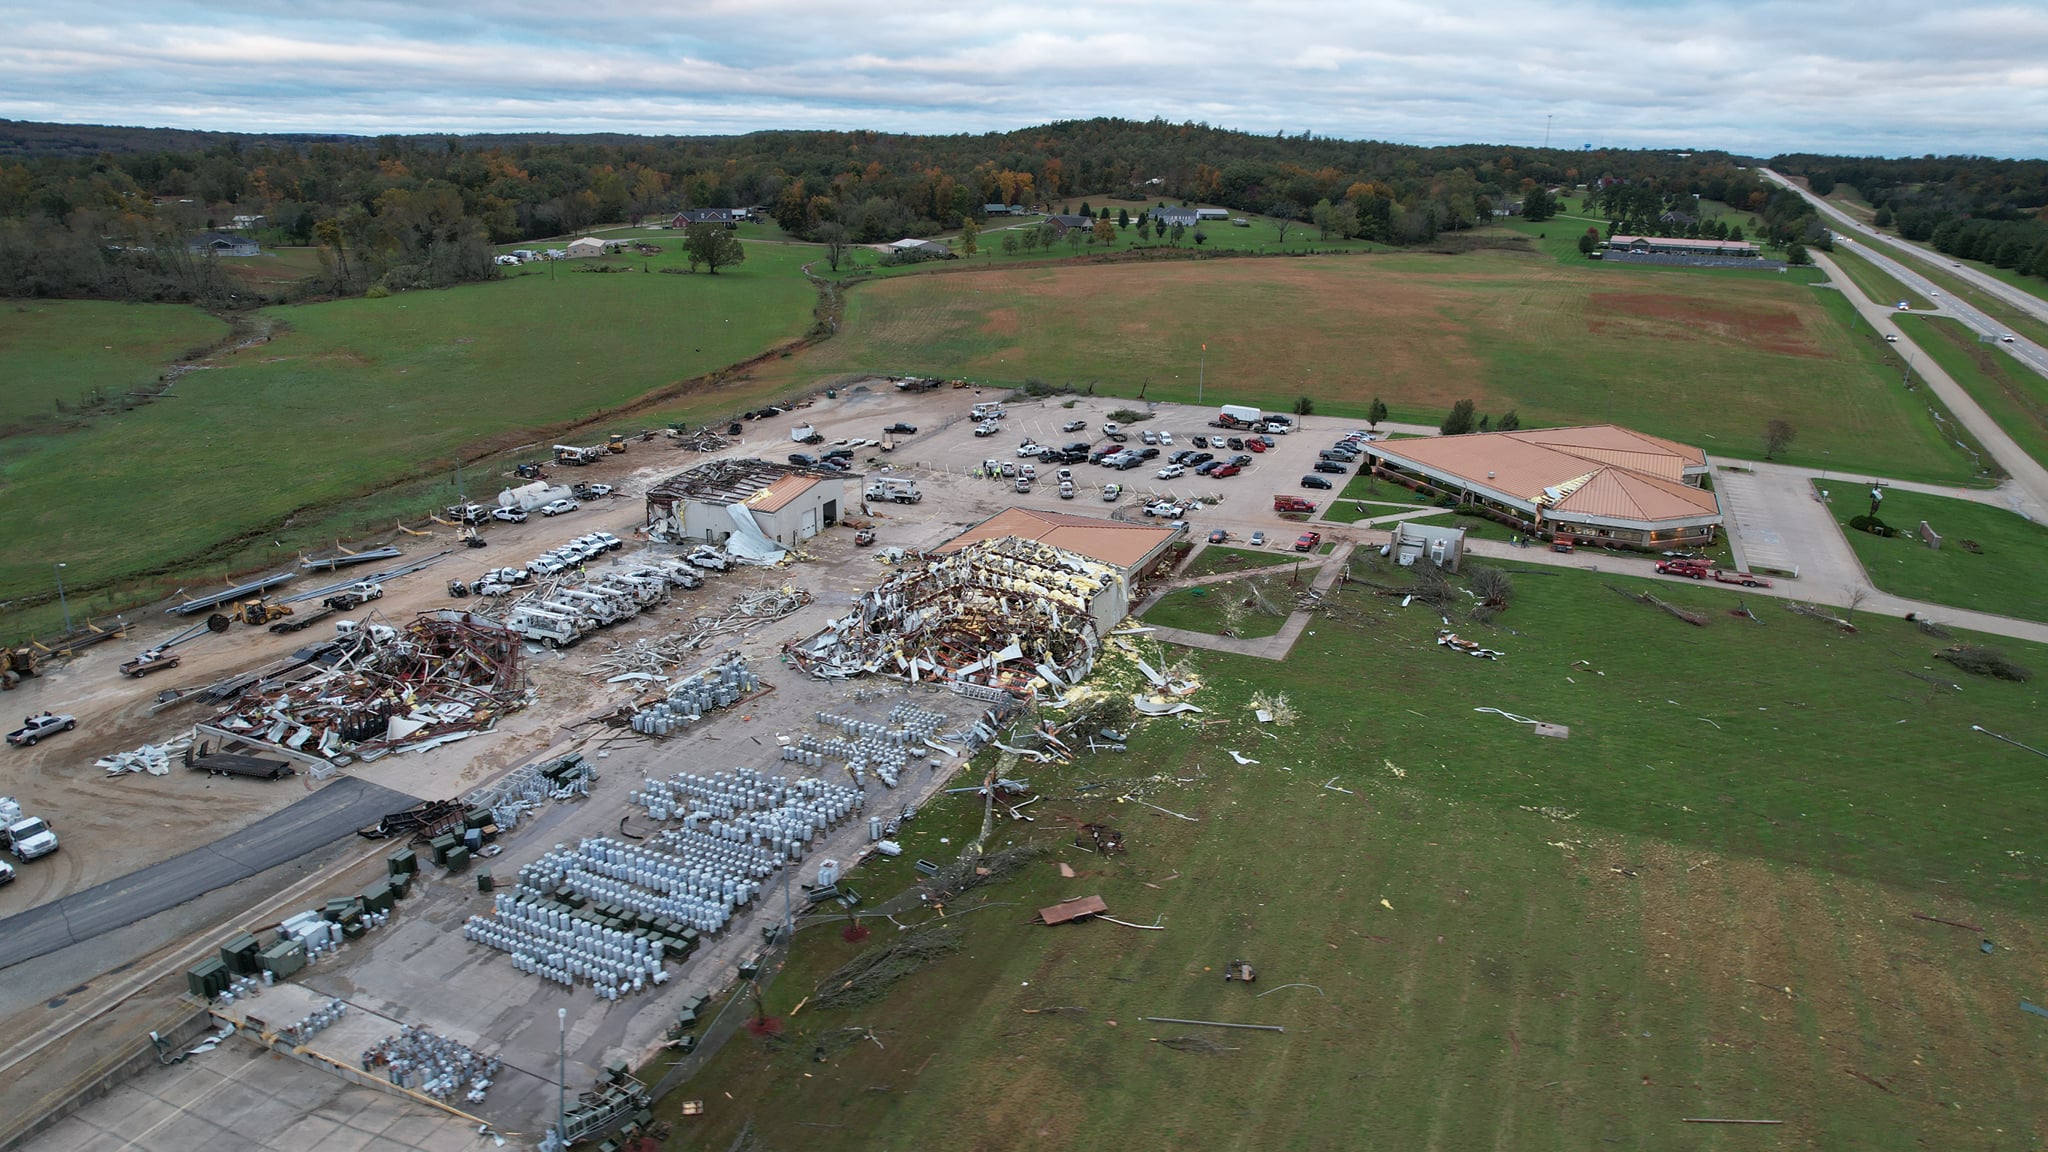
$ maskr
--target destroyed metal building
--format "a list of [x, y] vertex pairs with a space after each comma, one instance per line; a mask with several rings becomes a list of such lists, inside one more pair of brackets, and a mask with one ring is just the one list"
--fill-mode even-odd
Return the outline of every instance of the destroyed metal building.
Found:
[[710, 461], [660, 481], [646, 495], [646, 528], [651, 537], [670, 541], [699, 540], [730, 547], [734, 538], [780, 548], [792, 547], [839, 522], [848, 504], [848, 485], [861, 479], [857, 474], [743, 458]]
[[272, 753], [314, 768], [317, 775], [355, 760], [371, 761], [389, 753], [428, 748], [490, 728], [499, 715], [524, 707], [529, 698], [519, 638], [500, 624], [466, 612], [444, 610], [422, 614], [402, 628], [371, 624], [351, 631], [320, 661], [295, 663], [291, 669], [243, 688], [213, 719], [195, 726], [195, 737]]
[[912, 559], [888, 579], [862, 596], [856, 608], [811, 638], [792, 644], [788, 650], [794, 664], [817, 677], [835, 678], [874, 673], [910, 680], [982, 686], [1020, 697], [1034, 696], [1042, 687], [1057, 694], [1088, 675], [1104, 635], [1127, 608], [1125, 576], [1117, 567], [1044, 543], [1012, 537], [976, 540], [942, 554]]

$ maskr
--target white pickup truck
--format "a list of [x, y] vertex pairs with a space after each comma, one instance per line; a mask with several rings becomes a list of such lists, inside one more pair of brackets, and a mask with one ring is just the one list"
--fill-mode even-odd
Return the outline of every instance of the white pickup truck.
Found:
[[74, 716], [55, 714], [46, 711], [40, 714], [27, 717], [23, 727], [10, 732], [6, 736], [7, 744], [18, 746], [32, 746], [45, 737], [59, 732], [73, 730], [76, 726], [76, 720]]

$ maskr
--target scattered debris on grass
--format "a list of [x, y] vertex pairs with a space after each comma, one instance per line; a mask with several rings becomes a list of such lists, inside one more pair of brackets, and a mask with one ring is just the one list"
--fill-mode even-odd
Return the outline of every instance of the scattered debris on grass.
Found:
[[1296, 722], [1299, 716], [1284, 694], [1269, 694], [1262, 690], [1252, 693], [1249, 703], [1260, 723], [1272, 723], [1281, 727], [1288, 727]]
[[1304, 983], [1291, 983], [1278, 986], [1257, 994], [1257, 999], [1282, 990], [1294, 988], [1308, 988], [1316, 991], [1320, 997], [1327, 998], [1322, 989], [1316, 985]]
[[1074, 841], [1075, 846], [1105, 856], [1125, 853], [1122, 832], [1110, 826], [1096, 823], [1090, 823], [1082, 826]]
[[1984, 931], [1980, 926], [1923, 914], [1917, 912], [1912, 914], [1913, 918], [1921, 920], [1950, 926], [1965, 929], [1973, 932], [1980, 933]]
[[1972, 725], [1972, 730], [1983, 734], [2041, 756], [2048, 757], [2048, 753], [2018, 741], [1994, 732], [1977, 725]]
[[1045, 856], [1047, 849], [1040, 845], [1026, 844], [1009, 847], [986, 855], [966, 854], [941, 868], [928, 882], [927, 886], [933, 893], [942, 897], [951, 897], [983, 885], [1005, 879], [1021, 871], [1031, 863]]
[[1142, 1018], [1148, 1022], [1219, 1027], [1233, 1029], [1270, 1031], [1284, 1033], [1284, 1027], [1270, 1025], [1238, 1023], [1178, 1018], [1149, 1017]]
[[891, 942], [864, 952], [826, 976], [818, 986], [821, 990], [813, 1000], [817, 1008], [826, 1009], [860, 1006], [881, 999], [896, 982], [930, 963], [960, 950], [964, 943], [960, 928], [945, 924], [923, 926], [900, 936]]
[[1447, 629], [1438, 631], [1436, 643], [1440, 646], [1480, 658], [1493, 660], [1506, 654], [1501, 651], [1484, 647], [1477, 642], [1461, 638], [1454, 632]]
[[1067, 923], [1106, 913], [1107, 905], [1099, 895], [1090, 895], [1062, 901], [1039, 910], [1036, 919], [1044, 925], [1051, 926]]

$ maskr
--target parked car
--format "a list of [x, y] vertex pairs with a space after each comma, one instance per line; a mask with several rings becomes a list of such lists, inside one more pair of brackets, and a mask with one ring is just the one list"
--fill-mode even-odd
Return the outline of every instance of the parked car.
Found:
[[902, 422], [898, 422], [888, 426], [883, 430], [885, 434], [915, 434], [918, 430], [915, 425]]
[[18, 746], [33, 746], [41, 739], [54, 734], [75, 729], [77, 723], [74, 716], [44, 712], [26, 718], [24, 726], [6, 734], [7, 744]]
[[1239, 453], [1228, 461], [1229, 464], [1240, 469], [1249, 465], [1252, 463], [1252, 458], [1249, 454]]
[[598, 499], [613, 493], [614, 489], [612, 485], [599, 483], [580, 483], [572, 486], [572, 495], [579, 500]]
[[1102, 491], [1102, 497], [1105, 502], [1113, 502], [1120, 498], [1123, 491], [1122, 485], [1116, 483], [1112, 483], [1105, 486]]
[[13, 852], [18, 859], [25, 862], [56, 851], [59, 845], [57, 835], [45, 820], [39, 817], [25, 815], [0, 831], [0, 839], [4, 839], [7, 848]]
[[1207, 539], [1210, 544], [1218, 544], [1225, 543], [1229, 538], [1227, 530], [1218, 528], [1211, 531]]
[[1314, 472], [1340, 475], [1349, 473], [1347, 467], [1343, 464], [1332, 461], [1324, 460], [1314, 464]]
[[1062, 483], [1071, 483], [1075, 480], [1071, 468], [1060, 467], [1055, 474], [1055, 479]]
[[1003, 477], [1008, 478], [1017, 475], [1017, 464], [1013, 461], [1004, 461], [1000, 467], [1000, 472]]
[[1019, 472], [1020, 478], [1026, 481], [1035, 481], [1036, 475], [1036, 470], [1034, 465], [1030, 463], [1025, 463], [1020, 467]]
[[511, 523], [523, 523], [529, 518], [528, 513], [518, 508], [501, 508], [493, 509], [491, 514], [492, 518], [501, 521]]
[[1276, 446], [1276, 442], [1269, 436], [1261, 436], [1257, 439], [1265, 448], [1270, 450]]
[[1166, 518], [1170, 519], [1179, 517], [1184, 512], [1180, 505], [1167, 501], [1159, 501], [1145, 507], [1144, 512], [1146, 516]]
[[1160, 450], [1155, 447], [1146, 447], [1138, 450], [1138, 457], [1143, 460], [1148, 460], [1156, 458], [1160, 455]]
[[1225, 478], [1239, 474], [1242, 470], [1241, 466], [1233, 463], [1225, 463], [1214, 467], [1210, 475], [1214, 478]]
[[1319, 532], [1310, 531], [1303, 534], [1295, 541], [1294, 550], [1298, 552], [1311, 552], [1321, 543], [1321, 536]]
[[1205, 448], [1209, 447], [1208, 437], [1205, 435], [1195, 435], [1191, 441], [1194, 447], [1199, 448]]
[[1218, 468], [1222, 466], [1220, 462], [1213, 460], [1200, 463], [1194, 470], [1196, 474], [1206, 476], [1211, 474]]
[[1248, 540], [1249, 547], [1263, 547], [1266, 543], [1266, 533], [1262, 530], [1257, 530], [1252, 533]]
[[1245, 448], [1245, 443], [1243, 439], [1238, 437], [1229, 437], [1226, 441], [1227, 447], [1232, 450], [1241, 451]]
[[1193, 464], [1207, 463], [1215, 458], [1213, 454], [1208, 452], [1198, 452], [1184, 463]]
[[1154, 473], [1157, 479], [1171, 479], [1176, 478], [1184, 474], [1186, 470], [1180, 464], [1170, 464]]
[[818, 458], [809, 453], [790, 453], [787, 458], [790, 464], [800, 466], [815, 466], [818, 462]]
[[542, 506], [539, 510], [544, 516], [550, 517], [561, 514], [574, 511], [580, 508], [580, 504], [572, 499], [559, 499]]
[[1300, 487], [1307, 489], [1331, 490], [1333, 486], [1330, 481], [1320, 476], [1312, 475], [1303, 476], [1300, 482]]
[[1261, 439], [1256, 437], [1246, 440], [1246, 448], [1253, 453], [1262, 453], [1266, 451], [1267, 447]]
[[1082, 419], [1077, 419], [1064, 423], [1060, 429], [1062, 433], [1071, 433], [1083, 430], [1087, 427], [1087, 421]]
[[1704, 561], [1680, 559], [1657, 560], [1655, 570], [1660, 573], [1676, 575], [1698, 580], [1706, 579], [1711, 568]]
[[713, 571], [724, 571], [730, 568], [731, 562], [721, 551], [709, 545], [703, 545], [694, 550], [684, 558], [691, 566]]
[[1020, 458], [1034, 456], [1043, 451], [1043, 447], [1032, 440], [1028, 439], [1020, 444], [1015, 455]]
[[1172, 432], [1163, 430], [1157, 433], [1159, 444], [1171, 446], [1174, 442], [1174, 438]]
[[973, 434], [977, 437], [985, 437], [995, 435], [1000, 429], [1000, 425], [993, 422], [984, 422], [976, 426]]
[[1156, 432], [1147, 429], [1140, 434], [1141, 443], [1148, 445], [1155, 445], [1159, 442]]

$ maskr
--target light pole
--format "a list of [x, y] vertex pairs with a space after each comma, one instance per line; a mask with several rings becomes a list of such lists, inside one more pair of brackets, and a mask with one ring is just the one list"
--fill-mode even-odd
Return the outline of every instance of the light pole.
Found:
[[1198, 366], [1198, 406], [1202, 405], [1202, 397], [1205, 381], [1206, 343], [1202, 343]]
[[62, 582], [61, 572], [67, 565], [62, 562], [56, 562], [54, 568], [57, 588], [64, 611], [66, 631], [68, 634], [72, 629], [72, 619], [68, 610], [68, 602], [66, 598]]
[[560, 1147], [566, 1148], [568, 1144], [566, 1130], [566, 1007], [560, 1007], [558, 1011], [558, 1090], [557, 1133]]

